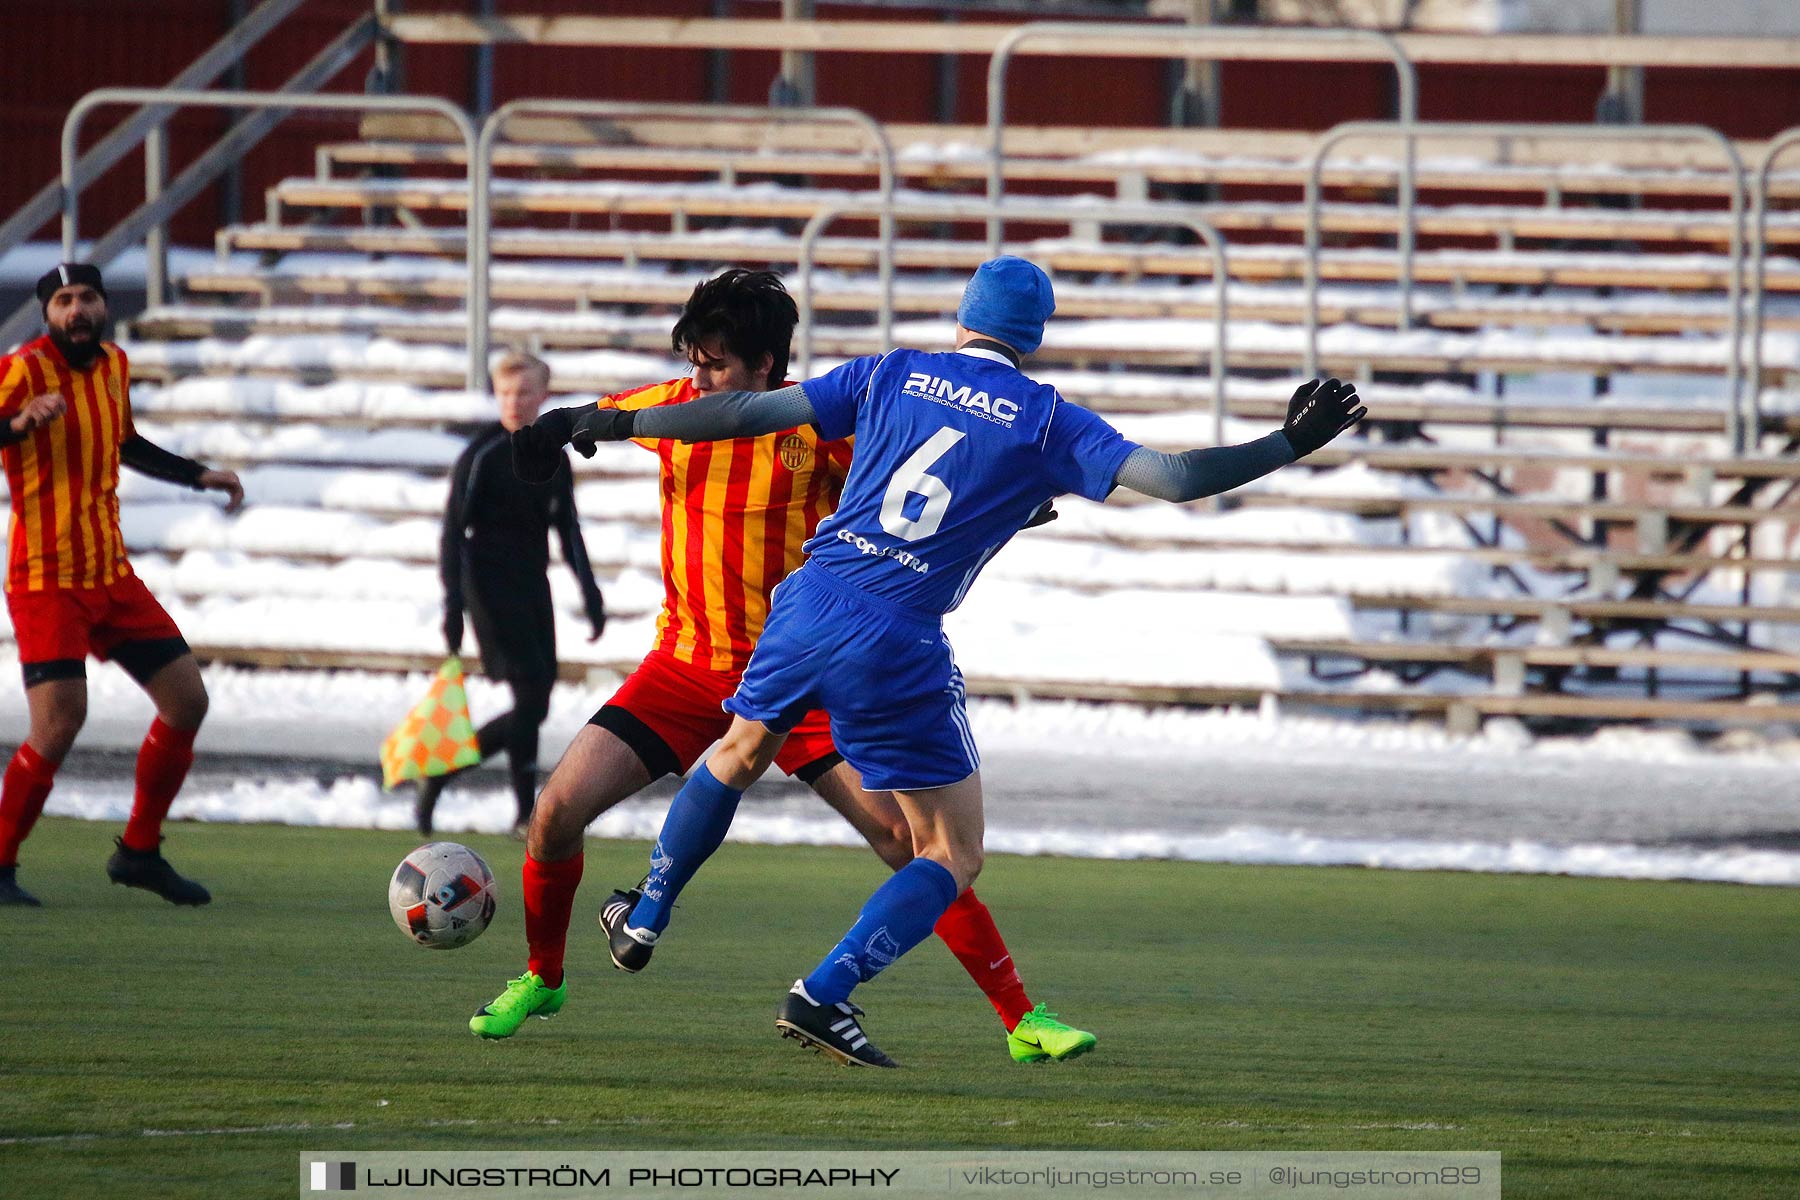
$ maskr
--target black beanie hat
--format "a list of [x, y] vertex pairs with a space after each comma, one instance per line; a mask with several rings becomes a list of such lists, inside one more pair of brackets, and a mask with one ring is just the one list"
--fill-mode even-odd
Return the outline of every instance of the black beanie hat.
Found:
[[36, 294], [41, 306], [45, 308], [56, 291], [63, 287], [81, 284], [92, 286], [104, 298], [106, 294], [101, 272], [98, 267], [87, 263], [60, 263], [42, 276], [36, 283]]

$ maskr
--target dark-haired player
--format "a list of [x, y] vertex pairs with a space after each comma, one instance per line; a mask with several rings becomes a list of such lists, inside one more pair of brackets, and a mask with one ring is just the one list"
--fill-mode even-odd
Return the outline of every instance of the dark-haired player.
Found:
[[[639, 443], [660, 456], [664, 598], [655, 649], [577, 736], [539, 797], [529, 829], [523, 879], [529, 969], [471, 1019], [471, 1030], [483, 1037], [510, 1037], [530, 1015], [550, 1016], [565, 1003], [564, 946], [575, 892], [583, 870], [582, 831], [596, 817], [663, 775], [683, 773], [728, 727], [722, 702], [733, 693], [762, 629], [775, 587], [802, 563], [804, 544], [836, 506], [852, 456], [847, 441], [823, 441], [811, 427], [798, 427], [697, 447], [653, 438]], [[673, 407], [722, 391], [763, 391], [782, 384], [798, 310], [776, 276], [767, 272], [730, 270], [694, 289], [671, 333], [673, 350], [691, 363], [691, 376], [613, 396], [601, 404], [631, 412]], [[1029, 1001], [991, 914], [972, 892], [965, 892], [936, 923], [936, 930], [988, 996], [1009, 1032], [1009, 1051], [1021, 1062], [1066, 1057], [1094, 1046], [1094, 1035], [1069, 1028]], [[833, 744], [826, 716], [816, 712], [800, 718], [774, 763], [812, 788], [859, 831], [889, 866], [901, 869], [913, 856], [904, 818], [888, 794], [870, 795]], [[635, 972], [648, 962], [652, 946], [616, 935], [610, 942], [614, 965]], [[636, 903], [636, 890], [612, 892], [601, 917]], [[722, 827], [689, 831], [698, 838], [724, 837]], [[568, 423], [583, 410], [564, 409], [559, 420]]]
[[129, 369], [124, 352], [107, 340], [108, 308], [101, 272], [90, 264], [66, 263], [54, 268], [36, 283], [48, 333], [0, 359], [0, 461], [6, 472], [12, 510], [5, 591], [19, 652], [30, 720], [28, 736], [9, 762], [0, 791], [0, 905], [38, 905], [16, 880], [19, 851], [46, 802], [57, 769], [87, 716], [86, 656], [120, 664], [148, 694], [158, 711], [138, 756], [132, 813], [105, 870], [113, 882], [149, 890], [178, 905], [202, 905], [211, 899], [205, 887], [176, 873], [159, 851], [162, 822], [193, 761], [192, 745], [209, 703], [197, 664], [179, 630], [130, 567], [120, 529], [117, 490], [121, 464], [157, 479], [228, 493], [230, 510], [243, 501], [238, 477], [164, 451], [135, 432], [129, 400]]

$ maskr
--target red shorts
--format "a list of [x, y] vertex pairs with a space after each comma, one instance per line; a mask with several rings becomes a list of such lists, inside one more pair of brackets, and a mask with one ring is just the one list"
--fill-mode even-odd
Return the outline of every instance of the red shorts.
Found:
[[[735, 692], [742, 672], [718, 672], [681, 662], [665, 651], [652, 651], [590, 722], [612, 731], [634, 750], [653, 774], [667, 773], [684, 774], [705, 751], [726, 732], [733, 718], [720, 705]], [[838, 756], [824, 711], [812, 711], [794, 727], [774, 761], [789, 776], [801, 776], [809, 766]], [[642, 736], [646, 731], [663, 744], [659, 747]]]
[[80, 664], [90, 654], [103, 661], [116, 657], [131, 670], [134, 664], [115, 652], [130, 642], [181, 643], [178, 653], [164, 657], [157, 667], [188, 651], [178, 627], [137, 576], [129, 574], [107, 585], [85, 588], [8, 592], [6, 596], [22, 666], [56, 662]]

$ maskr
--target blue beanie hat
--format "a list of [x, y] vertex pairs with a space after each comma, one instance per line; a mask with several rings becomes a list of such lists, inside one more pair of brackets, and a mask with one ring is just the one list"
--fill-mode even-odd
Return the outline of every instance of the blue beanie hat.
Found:
[[990, 336], [1028, 355], [1040, 346], [1045, 323], [1056, 308], [1051, 281], [1042, 269], [1023, 258], [1007, 255], [988, 260], [978, 267], [965, 288], [957, 316], [963, 328]]

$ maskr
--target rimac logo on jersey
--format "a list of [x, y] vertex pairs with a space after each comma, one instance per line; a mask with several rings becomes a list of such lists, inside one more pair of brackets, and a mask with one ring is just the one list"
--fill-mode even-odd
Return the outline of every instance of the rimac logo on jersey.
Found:
[[914, 372], [909, 375], [902, 392], [949, 406], [953, 406], [998, 424], [1010, 426], [1020, 413], [1020, 406], [1013, 400], [992, 397], [985, 391], [977, 391], [966, 385], [955, 385], [949, 380], [922, 372]]

